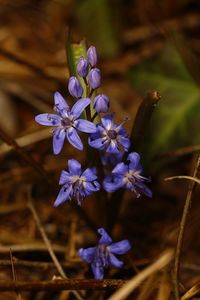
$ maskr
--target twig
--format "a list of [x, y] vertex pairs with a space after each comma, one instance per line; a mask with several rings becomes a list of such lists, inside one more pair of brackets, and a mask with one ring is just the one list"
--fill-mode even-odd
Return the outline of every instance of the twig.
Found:
[[16, 55], [16, 53], [13, 53], [5, 49], [1, 48], [0, 49], [0, 55], [2, 55], [18, 64], [22, 65], [26, 67], [38, 76], [47, 80], [54, 81], [58, 81], [59, 84], [60, 82], [58, 79], [48, 74], [42, 69], [35, 65], [29, 61], [27, 61]]
[[173, 257], [173, 251], [170, 249], [161, 255], [161, 257], [156, 260], [153, 264], [149, 266], [134, 277], [130, 280], [122, 287], [109, 298], [109, 300], [120, 300], [127, 299], [127, 296], [134, 290], [149, 276], [162, 269], [169, 264]]
[[177, 149], [178, 150], [162, 153], [155, 155], [154, 160], [155, 158], [155, 160], [159, 158], [160, 159], [170, 157], [185, 156], [183, 155], [191, 154], [195, 152], [199, 152], [200, 150], [200, 145], [194, 145], [190, 146], [184, 147]]
[[[0, 245], [0, 253], [8, 253], [10, 250], [11, 247], [13, 251], [18, 252], [23, 252], [40, 251], [44, 251], [46, 252], [47, 250], [44, 244], [37, 242], [33, 243], [31, 243], [20, 245], [22, 244], [4, 245]], [[52, 247], [55, 253], [56, 252], [61, 253], [65, 253], [66, 251], [66, 247], [59, 245], [55, 245], [57, 244], [53, 245], [52, 246]]]
[[[183, 211], [182, 217], [181, 219], [179, 232], [177, 242], [175, 254], [174, 269], [174, 288], [175, 296], [177, 300], [180, 300], [179, 285], [179, 281], [180, 261], [180, 257], [183, 241], [185, 231], [186, 223], [187, 218], [192, 199], [192, 194], [196, 183], [195, 181], [191, 181], [188, 188], [188, 191]], [[193, 176], [194, 178], [198, 178], [200, 170], [200, 156], [199, 154]]]
[[[193, 297], [200, 294], [200, 282], [199, 282], [196, 284], [185, 293], [181, 298], [181, 300], [187, 300], [191, 299], [192, 300], [193, 298]], [[200, 299], [198, 298], [194, 298], [195, 299]]]
[[13, 291], [17, 290], [30, 291], [50, 291], [73, 290], [111, 290], [119, 288], [127, 282], [127, 281], [123, 280], [111, 279], [100, 280], [90, 279], [66, 279], [62, 280], [42, 281], [19, 281], [16, 283], [5, 281], [0, 281], [0, 291]]
[[[25, 260], [19, 260], [14, 258], [13, 260], [14, 262], [15, 268], [21, 267], [25, 267], [29, 268], [32, 267], [37, 269], [40, 268], [42, 269], [55, 268], [55, 267], [54, 263], [50, 262], [31, 261]], [[61, 265], [66, 268], [82, 268], [86, 265], [85, 264], [83, 261], [76, 259], [70, 259], [72, 260], [60, 262]], [[11, 266], [11, 261], [9, 260], [0, 260], [0, 266], [3, 267]]]
[[175, 179], [187, 179], [195, 182], [199, 184], [200, 184], [200, 180], [197, 178], [190, 176], [172, 176], [174, 177], [170, 177], [163, 179], [166, 181], [172, 180]]
[[12, 147], [28, 164], [29, 165], [46, 180], [48, 184], [55, 186], [54, 182], [53, 182], [50, 180], [48, 175], [44, 169], [29, 155], [21, 148], [15, 140], [11, 137], [1, 128], [0, 129], [0, 139], [1, 139], [6, 143]]
[[[38, 215], [33, 204], [30, 194], [30, 190], [29, 189], [28, 206], [33, 216], [37, 226], [40, 232], [44, 242], [53, 261], [59, 273], [63, 278], [67, 278], [67, 277], [64, 271], [55, 254], [52, 247], [50, 242], [43, 227]], [[83, 300], [82, 297], [77, 293], [78, 292], [72, 291], [75, 296], [78, 300]]]
[[[17, 278], [15, 270], [13, 258], [12, 253], [11, 247], [10, 249], [10, 258], [12, 269], [13, 278], [15, 285], [17, 282]], [[15, 290], [16, 292], [17, 298], [18, 300], [22, 300], [21, 295], [17, 289]]]
[[[158, 28], [162, 28], [164, 27], [167, 32], [184, 30], [185, 29], [192, 29], [196, 27], [199, 27], [200, 23], [200, 19], [199, 14], [194, 14], [196, 13], [190, 14], [192, 13], [185, 15], [180, 18], [168, 19], [156, 24]], [[122, 39], [124, 43], [128, 44], [132, 44], [138, 42], [139, 42], [152, 38], [156, 35], [160, 35], [160, 31], [154, 27], [150, 27], [149, 24], [146, 26], [141, 26], [128, 30], [123, 33]]]
[[[29, 145], [40, 141], [46, 139], [50, 138], [51, 136], [49, 128], [48, 129], [44, 129], [36, 132], [31, 133], [25, 136], [19, 137], [21, 138], [16, 139], [16, 143], [21, 147], [24, 147]], [[0, 155], [4, 154], [8, 152], [14, 148], [5, 143], [0, 146]]]

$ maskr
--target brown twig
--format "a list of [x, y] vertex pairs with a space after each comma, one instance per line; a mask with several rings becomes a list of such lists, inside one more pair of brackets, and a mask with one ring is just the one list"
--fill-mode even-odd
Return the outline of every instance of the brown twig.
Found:
[[164, 253], [152, 264], [139, 273], [131, 279], [123, 286], [110, 297], [109, 300], [121, 300], [126, 299], [129, 294], [134, 290], [147, 278], [156, 272], [162, 269], [169, 264], [173, 257], [173, 251], [170, 249]]
[[166, 178], [163, 180], [167, 181], [175, 179], [185, 179], [193, 181], [199, 184], [200, 184], [200, 180], [197, 178], [190, 176], [185, 176], [179, 175], [181, 176], [174, 176]]
[[[12, 253], [12, 251], [10, 247], [10, 260], [12, 269], [13, 279], [13, 280], [16, 285], [17, 281], [17, 278], [15, 270], [13, 258]], [[18, 300], [22, 300], [21, 295], [17, 289], [15, 290], [16, 292], [17, 298]]]
[[[54, 252], [51, 244], [48, 238], [40, 220], [38, 215], [31, 198], [30, 194], [30, 190], [29, 189], [28, 206], [33, 216], [37, 226], [40, 232], [44, 242], [53, 261], [55, 265], [57, 270], [59, 273], [63, 278], [67, 278], [67, 277], [63, 269], [56, 256]], [[72, 291], [75, 296], [78, 300], [83, 300], [79, 293]]]
[[62, 280], [42, 281], [19, 281], [16, 283], [5, 281], [0, 281], [0, 291], [13, 291], [17, 290], [30, 291], [50, 291], [73, 290], [111, 290], [119, 288], [125, 284], [126, 282], [125, 280], [109, 279], [102, 280], [88, 279], [66, 279]]
[[[53, 269], [55, 268], [55, 264], [51, 262], [30, 261], [23, 260], [20, 260], [13, 258], [15, 268], [21, 267], [34, 268], [39, 269], [37, 268], [44, 269], [49, 269], [49, 268]], [[72, 260], [60, 262], [61, 266], [67, 268], [83, 268], [85, 264], [83, 261], [76, 259], [70, 259]], [[3, 267], [11, 266], [11, 261], [9, 260], [0, 260], [0, 266]]]
[[0, 129], [0, 139], [1, 139], [7, 144], [11, 146], [23, 159], [26, 162], [38, 173], [45, 179], [48, 184], [55, 186], [55, 183], [50, 180], [48, 175], [44, 169], [29, 155], [24, 151], [22, 147], [20, 147], [18, 143], [11, 137], [1, 128]]
[[200, 150], [200, 145], [194, 145], [190, 146], [184, 147], [177, 149], [178, 150], [162, 153], [155, 155], [155, 159], [160, 159], [164, 158], [173, 157], [182, 156], [194, 153], [195, 152], [199, 152]]
[[[182, 217], [181, 219], [179, 232], [177, 242], [175, 254], [174, 269], [174, 288], [175, 296], [177, 300], [180, 300], [179, 285], [179, 280], [180, 262], [180, 258], [184, 235], [185, 232], [186, 222], [188, 216], [190, 205], [191, 207], [192, 195], [193, 191], [196, 185], [196, 181], [191, 181], [188, 188], [188, 191], [183, 211]], [[196, 166], [194, 172], [193, 177], [198, 178], [200, 170], [200, 154], [198, 157]]]

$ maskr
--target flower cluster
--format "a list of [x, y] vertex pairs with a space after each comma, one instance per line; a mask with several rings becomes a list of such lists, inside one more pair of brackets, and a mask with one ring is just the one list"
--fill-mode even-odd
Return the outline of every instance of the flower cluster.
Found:
[[[101, 72], [97, 66], [97, 54], [95, 46], [91, 46], [87, 51], [87, 57], [80, 57], [77, 62], [76, 69], [77, 76], [73, 76], [69, 78], [68, 87], [69, 94], [75, 99], [75, 103], [71, 108], [61, 94], [57, 91], [54, 95], [54, 107], [55, 113], [46, 113], [40, 114], [35, 117], [36, 122], [42, 125], [54, 127], [53, 132], [53, 151], [57, 156], [63, 148], [65, 138], [75, 148], [82, 151], [84, 146], [79, 133], [83, 134], [88, 134], [88, 146], [101, 152], [101, 167], [105, 170], [100, 173], [98, 167], [87, 167], [84, 171], [80, 163], [75, 159], [68, 159], [68, 169], [61, 172], [59, 183], [61, 187], [60, 191], [55, 201], [54, 206], [56, 207], [66, 201], [75, 199], [79, 206], [85, 197], [101, 190], [101, 188], [108, 192], [114, 192], [119, 189], [124, 188], [134, 192], [138, 198], [141, 192], [147, 196], [152, 198], [152, 193], [145, 183], [151, 180], [142, 175], [142, 168], [140, 162], [140, 155], [135, 152], [128, 153], [131, 143], [130, 139], [126, 130], [123, 126], [127, 119], [126, 117], [120, 124], [115, 123], [114, 118], [114, 113], [106, 114], [109, 110], [110, 102], [109, 98], [103, 94], [97, 94], [97, 90], [101, 83]], [[119, 268], [124, 264], [115, 257], [116, 254], [122, 254], [126, 252], [131, 248], [130, 243], [126, 240], [116, 243], [112, 243], [112, 240], [103, 228], [99, 228], [98, 232], [101, 236], [98, 246], [86, 249], [80, 249], [79, 254], [85, 261], [91, 264], [94, 275], [96, 279], [102, 279], [104, 275], [104, 268], [111, 266]], [[105, 174], [105, 177], [100, 179], [100, 174]], [[97, 116], [99, 121], [93, 122]], [[87, 118], [84, 118], [84, 111]]]

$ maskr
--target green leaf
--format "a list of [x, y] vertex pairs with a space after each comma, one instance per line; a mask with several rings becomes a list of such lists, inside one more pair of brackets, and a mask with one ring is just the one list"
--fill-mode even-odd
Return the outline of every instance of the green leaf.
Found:
[[145, 144], [145, 153], [151, 157], [156, 154], [161, 152], [175, 149], [178, 147], [199, 143], [200, 139], [199, 123], [200, 117], [200, 92], [198, 87], [187, 70], [179, 54], [173, 46], [167, 45], [164, 49], [160, 56], [139, 66], [130, 72], [130, 79], [135, 88], [136, 88], [144, 94], [148, 89], [156, 90], [160, 93], [162, 98], [157, 107], [152, 118], [151, 125], [146, 134], [143, 144]]

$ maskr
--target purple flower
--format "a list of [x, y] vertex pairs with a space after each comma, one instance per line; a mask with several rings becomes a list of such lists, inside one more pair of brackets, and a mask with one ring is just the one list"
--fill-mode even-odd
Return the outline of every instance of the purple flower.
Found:
[[80, 83], [76, 77], [75, 76], [71, 76], [73, 77], [70, 77], [68, 84], [68, 88], [69, 92], [71, 95], [72, 96], [76, 98], [80, 98], [81, 97], [83, 93], [83, 89]]
[[149, 197], [152, 197], [152, 193], [150, 189], [146, 186], [144, 182], [146, 181], [150, 181], [150, 179], [142, 176], [141, 174], [142, 172], [142, 168], [140, 162], [140, 156], [137, 152], [133, 152], [128, 155], [128, 156], [127, 160], [131, 162], [127, 165], [122, 162], [117, 164], [113, 170], [112, 171], [112, 176], [109, 176], [104, 179], [103, 186], [105, 190], [109, 192], [113, 192], [120, 188], [125, 188], [130, 190], [134, 192], [138, 196], [136, 197], [140, 197], [140, 193], [137, 191], [139, 190]]
[[70, 108], [60, 93], [56, 92], [54, 95], [54, 100], [55, 106], [54, 108], [57, 114], [52, 114], [46, 113], [37, 115], [35, 118], [36, 122], [42, 125], [49, 126], [54, 126], [56, 127], [53, 133], [53, 148], [54, 154], [59, 154], [62, 149], [65, 137], [68, 139], [69, 143], [79, 150], [83, 150], [83, 145], [81, 140], [76, 130], [87, 133], [92, 133], [96, 132], [96, 125], [88, 121], [83, 119], [79, 119], [79, 117], [85, 108], [90, 104], [91, 100], [88, 98], [83, 98], [76, 102], [70, 112]]
[[94, 109], [98, 112], [96, 113], [106, 113], [108, 111], [109, 107], [109, 99], [106, 95], [102, 94], [99, 95], [94, 98], [94, 107], [93, 105]]
[[78, 75], [82, 77], [86, 77], [88, 72], [88, 64], [87, 60], [84, 59], [84, 57], [80, 57], [77, 64], [77, 71]]
[[59, 184], [59, 185], [63, 185], [55, 201], [54, 206], [56, 207], [64, 202], [68, 200], [76, 199], [79, 205], [81, 204], [81, 200], [87, 196], [100, 189], [100, 185], [97, 180], [96, 172], [96, 168], [88, 168], [84, 171], [82, 171], [81, 166], [81, 165], [78, 161], [74, 159], [70, 159], [69, 161], [68, 159], [68, 167], [69, 171], [68, 172], [63, 170], [60, 177]]
[[124, 150], [124, 151], [128, 151], [130, 145], [130, 141], [126, 132], [122, 125], [123, 125], [126, 120], [125, 120], [120, 124], [119, 125], [114, 123], [114, 114], [110, 114], [105, 116], [101, 118], [101, 124], [97, 125], [97, 132], [93, 134], [90, 135], [88, 142], [90, 146], [97, 149], [101, 151], [101, 150], [106, 149], [107, 154], [108, 153], [118, 153]]
[[94, 68], [90, 70], [88, 74], [88, 80], [90, 85], [92, 89], [96, 89], [100, 86], [101, 82], [101, 73], [99, 69], [98, 68]]
[[87, 50], [87, 54], [88, 60], [91, 66], [94, 67], [97, 63], [97, 55], [96, 48], [93, 46], [89, 46], [91, 47]]
[[123, 240], [119, 242], [113, 243], [111, 238], [103, 228], [98, 228], [98, 232], [101, 236], [101, 237], [96, 247], [92, 247], [85, 249], [81, 248], [78, 252], [79, 256], [88, 263], [91, 264], [92, 269], [95, 279], [103, 279], [104, 275], [104, 268], [108, 268], [109, 266], [117, 268], [121, 268], [123, 266], [123, 262], [118, 259], [115, 255], [120, 255], [126, 253], [131, 247], [130, 242], [127, 240]]

